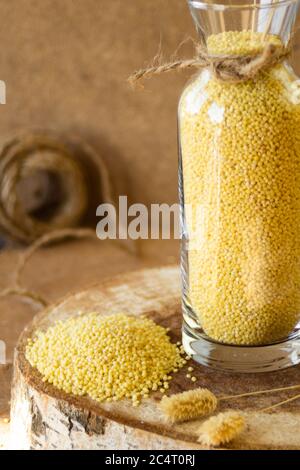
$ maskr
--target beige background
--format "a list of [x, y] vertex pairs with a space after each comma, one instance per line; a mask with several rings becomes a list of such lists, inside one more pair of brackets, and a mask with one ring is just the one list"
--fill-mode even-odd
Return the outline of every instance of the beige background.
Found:
[[111, 171], [118, 193], [127, 194], [135, 201], [150, 203], [163, 201], [174, 202], [177, 197], [177, 168], [176, 111], [178, 98], [188, 75], [174, 74], [156, 78], [147, 83], [144, 91], [133, 91], [125, 80], [132, 71], [145, 65], [156, 55], [160, 41], [166, 56], [175, 51], [179, 43], [189, 35], [194, 35], [194, 27], [185, 0], [0, 0], [0, 16], [1, 20], [0, 37], [1, 50], [0, 59], [0, 78], [7, 82], [7, 105], [0, 108], [0, 128], [2, 136], [20, 129], [31, 127], [52, 127], [84, 136], [89, 142], [94, 143], [103, 154]]
[[178, 97], [187, 77], [173, 75], [159, 78], [148, 82], [144, 91], [132, 91], [126, 80], [131, 72], [149, 62], [157, 52], [160, 40], [166, 55], [173, 52], [184, 37], [194, 32], [192, 23], [185, 0], [0, 0], [0, 42], [2, 49], [0, 56], [0, 75], [7, 85], [7, 105], [0, 108], [0, 127], [2, 135], [30, 127], [54, 127], [66, 132], [78, 133], [97, 146], [104, 156], [113, 175], [118, 192], [126, 194], [136, 201], [149, 203], [153, 201], [175, 201], [177, 196], [176, 110]]
[[[176, 111], [178, 98], [187, 76], [167, 76], [148, 82], [145, 91], [133, 91], [126, 81], [131, 72], [149, 62], [157, 52], [161, 40], [166, 55], [172, 53], [183, 38], [194, 31], [185, 0], [182, 0], [20, 0], [0, 0], [0, 42], [2, 49], [0, 56], [0, 78], [7, 83], [7, 104], [0, 107], [0, 132], [2, 142], [10, 135], [31, 128], [55, 128], [64, 133], [78, 134], [96, 147], [103, 156], [110, 170], [117, 193], [129, 195], [132, 201], [145, 202], [163, 201], [172, 202], [177, 199], [177, 168]], [[171, 241], [147, 243], [143, 248], [130, 253], [116, 243], [87, 240], [60, 244], [39, 251], [29, 263], [22, 280], [23, 285], [52, 301], [66, 294], [125, 271], [161, 264], [178, 262], [178, 244]], [[7, 346], [7, 360], [11, 362], [16, 338], [38, 308], [10, 295], [0, 300], [0, 339], [5, 341]], [[0, 291], [12, 285], [20, 250], [15, 248], [0, 252]], [[0, 378], [0, 396], [9, 385], [5, 369], [5, 380]], [[7, 412], [7, 400], [4, 400], [0, 413]]]
[[[156, 54], [160, 41], [166, 56], [170, 55], [184, 38], [195, 33], [185, 0], [0, 0], [0, 45], [0, 78], [7, 83], [7, 104], [0, 107], [0, 130], [1, 140], [16, 132], [38, 127], [53, 128], [81, 136], [96, 146], [103, 156], [112, 174], [117, 193], [129, 195], [132, 201], [145, 202], [174, 202], [177, 198], [177, 164], [176, 113], [178, 97], [190, 74], [165, 75], [147, 82], [144, 91], [133, 92], [125, 80], [132, 71], [149, 63]], [[22, 278], [24, 286], [38, 292], [51, 301], [118, 273], [143, 267], [178, 262], [178, 244], [170, 241], [148, 243], [143, 257], [131, 254], [114, 243], [78, 241], [40, 250], [30, 262]], [[7, 343], [8, 362], [12, 360], [13, 347], [20, 332], [38, 309], [15, 297], [0, 299], [0, 338]], [[4, 419], [8, 416], [11, 365], [0, 367], [0, 447], [8, 427]], [[0, 251], [0, 290], [12, 285], [19, 250]], [[295, 63], [299, 73], [300, 68], [296, 54]]]
[[[176, 114], [178, 98], [190, 73], [165, 75], [146, 82], [144, 90], [133, 91], [126, 81], [132, 71], [149, 63], [156, 54], [161, 42], [166, 58], [175, 51], [179, 43], [188, 36], [194, 35], [194, 26], [185, 0], [0, 0], [0, 45], [0, 78], [7, 83], [7, 104], [0, 107], [0, 134], [3, 141], [7, 135], [30, 128], [56, 128], [60, 131], [80, 135], [95, 146], [102, 154], [110, 170], [118, 194], [128, 194], [133, 202], [173, 202], [177, 200], [177, 161]], [[98, 242], [98, 250], [87, 245], [90, 256], [82, 249], [73, 254], [73, 245], [43, 250], [24, 273], [24, 281], [30, 289], [46, 293], [53, 300], [69, 291], [128, 269], [151, 265], [179, 262], [178, 242], [167, 241], [147, 241], [138, 249], [134, 261], [120, 256], [118, 245], [113, 255], [105, 242]], [[17, 252], [0, 253], [0, 289], [11, 285]], [[19, 310], [13, 299], [5, 299], [0, 320], [0, 339], [4, 324], [7, 336], [9, 331], [6, 309]], [[65, 260], [65, 269], [58, 275], [58, 268], [63, 255]], [[29, 320], [22, 307], [21, 325]], [[294, 63], [300, 73], [299, 59], [296, 52]], [[49, 251], [54, 258], [51, 262], [46, 258]], [[20, 329], [20, 324], [13, 333], [14, 340]], [[76, 269], [80, 264], [81, 270], [76, 278]]]

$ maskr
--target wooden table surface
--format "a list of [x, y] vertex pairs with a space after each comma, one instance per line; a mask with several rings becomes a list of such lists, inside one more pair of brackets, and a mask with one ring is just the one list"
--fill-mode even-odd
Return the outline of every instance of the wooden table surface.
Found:
[[[39, 314], [25, 331], [19, 343], [16, 365], [16, 384], [13, 395], [13, 433], [18, 436], [17, 446], [49, 449], [53, 448], [122, 449], [197, 449], [206, 448], [196, 441], [201, 420], [172, 425], [165, 421], [157, 407], [161, 395], [153, 392], [138, 408], [133, 408], [128, 400], [100, 404], [86, 397], [78, 397], [64, 393], [42, 381], [39, 373], [29, 365], [24, 356], [24, 348], [34, 331], [45, 328], [59, 320], [96, 311], [103, 315], [123, 312], [133, 315], [146, 314], [159, 324], [170, 328], [171, 339], [175, 342], [181, 337], [180, 275], [177, 266], [157, 269], [145, 269], [121, 275], [70, 296]], [[219, 412], [228, 409], [239, 410], [244, 413], [247, 423], [245, 431], [225, 448], [242, 449], [300, 449], [300, 411], [299, 400], [285, 405], [270, 412], [260, 412], [266, 407], [297, 394], [296, 390], [241, 398], [219, 403]], [[298, 366], [276, 372], [249, 374], [226, 373], [206, 368], [190, 361], [194, 369], [193, 373], [197, 378], [196, 384], [189, 380], [184, 369], [175, 374], [168, 390], [170, 394], [198, 387], [208, 388], [218, 396], [236, 394], [300, 384], [300, 367]], [[38, 426], [42, 420], [43, 427]]]
[[[178, 261], [178, 241], [148, 241], [129, 248], [126, 244], [120, 246], [118, 242], [102, 241], [96, 240], [80, 240], [61, 243], [39, 250], [31, 259], [25, 269], [22, 278], [23, 285], [28, 289], [36, 291], [52, 303], [69, 293], [124, 272]], [[9, 428], [8, 420], [10, 412], [10, 393], [13, 353], [17, 340], [23, 329], [40, 309], [40, 306], [34, 305], [17, 297], [0, 298], [0, 340], [5, 341], [7, 365], [0, 365], [0, 449], [6, 447]], [[0, 251], [0, 291], [12, 285], [17, 261], [21, 250], [17, 249], [4, 249]]]

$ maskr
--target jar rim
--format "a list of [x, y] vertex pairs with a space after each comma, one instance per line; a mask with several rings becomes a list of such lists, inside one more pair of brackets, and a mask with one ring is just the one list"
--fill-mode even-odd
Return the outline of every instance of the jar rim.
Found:
[[279, 7], [287, 5], [300, 3], [300, 0], [279, 0], [277, 1], [269, 0], [269, 3], [257, 3], [252, 0], [252, 4], [250, 0], [245, 0], [245, 3], [237, 3], [238, 0], [231, 0], [230, 4], [221, 3], [216, 3], [208, 1], [200, 0], [187, 0], [190, 6], [195, 9], [209, 9], [217, 11], [236, 10], [240, 9], [255, 10], [275, 9]]

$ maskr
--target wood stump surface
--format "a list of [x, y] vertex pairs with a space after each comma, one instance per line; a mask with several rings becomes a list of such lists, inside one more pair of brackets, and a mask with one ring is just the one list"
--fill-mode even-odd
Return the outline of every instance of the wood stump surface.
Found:
[[[121, 275], [111, 280], [107, 280], [84, 291], [71, 295], [37, 315], [24, 331], [16, 348], [11, 417], [11, 447], [19, 449], [152, 449], [199, 449], [204, 448], [197, 440], [197, 433], [201, 420], [173, 425], [166, 422], [157, 406], [162, 395], [157, 391], [136, 408], [132, 407], [129, 399], [111, 403], [98, 403], [87, 397], [78, 397], [67, 394], [42, 381], [41, 376], [26, 360], [24, 353], [27, 340], [37, 330], [45, 329], [56, 321], [96, 311], [103, 315], [125, 312], [132, 315], [145, 314], [163, 326], [171, 328], [170, 334], [173, 341], [180, 341], [181, 329], [180, 286], [179, 271], [177, 266], [157, 269], [147, 269]], [[227, 409], [242, 409], [246, 414], [247, 426], [244, 432], [226, 448], [239, 449], [300, 449], [300, 400], [286, 405], [270, 413], [259, 413], [260, 409], [296, 394], [296, 390], [238, 399], [220, 404], [219, 411]], [[170, 394], [201, 386], [209, 388], [218, 396], [286, 386], [300, 383], [300, 367], [295, 367], [274, 373], [246, 374], [232, 374], [220, 372], [203, 367], [193, 362], [194, 374], [198, 379], [194, 385], [186, 376], [186, 367], [176, 374], [170, 384]]]

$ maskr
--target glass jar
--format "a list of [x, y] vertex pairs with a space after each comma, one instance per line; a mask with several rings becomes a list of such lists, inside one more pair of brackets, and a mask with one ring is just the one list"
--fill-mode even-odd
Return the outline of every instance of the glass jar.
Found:
[[[197, 362], [218, 369], [242, 372], [271, 371], [300, 363], [300, 228], [300, 82], [288, 62], [284, 60], [256, 74], [253, 78], [236, 84], [216, 78], [210, 67], [201, 69], [184, 90], [179, 103], [179, 178], [182, 234], [183, 344], [186, 351]], [[298, 7], [298, 0], [258, 0], [246, 5], [236, 0], [226, 4], [189, 0], [189, 5], [202, 43], [211, 55], [238, 56], [258, 54], [270, 43], [277, 47], [289, 44]]]

